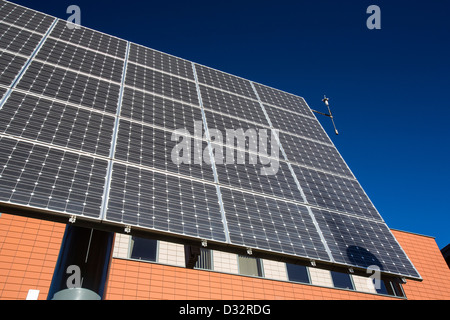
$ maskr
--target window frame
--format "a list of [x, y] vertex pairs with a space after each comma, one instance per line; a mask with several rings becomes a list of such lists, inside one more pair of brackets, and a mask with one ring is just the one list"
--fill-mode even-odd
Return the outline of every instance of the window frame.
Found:
[[[248, 276], [264, 278], [264, 271], [263, 266], [262, 259], [253, 257], [246, 255], [237, 254], [236, 256], [238, 269], [238, 274], [244, 276]], [[242, 273], [241, 262], [240, 264], [241, 259], [240, 258], [252, 259], [256, 261], [257, 275], [252, 274]]]
[[[158, 240], [133, 236], [130, 236], [130, 240], [128, 246], [128, 253], [127, 257], [132, 260], [146, 262], [156, 262], [156, 264], [159, 260], [160, 241]], [[136, 258], [132, 257], [133, 250], [135, 242], [135, 239], [141, 239], [149, 241], [155, 241], [155, 260], [143, 259]]]

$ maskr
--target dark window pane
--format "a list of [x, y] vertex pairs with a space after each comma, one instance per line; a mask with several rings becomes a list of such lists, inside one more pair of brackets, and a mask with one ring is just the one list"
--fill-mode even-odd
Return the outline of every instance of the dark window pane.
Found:
[[331, 271], [332, 279], [333, 279], [334, 287], [338, 288], [349, 289], [353, 290], [353, 285], [349, 274], [333, 271]]
[[203, 269], [212, 270], [212, 261], [211, 250], [203, 248], [201, 248], [200, 251], [200, 255], [195, 265], [195, 268]]
[[[382, 294], [389, 294], [389, 293], [384, 280], [379, 280], [373, 279], [374, 285], [377, 293]], [[389, 284], [390, 283], [386, 284], [389, 285]]]
[[135, 237], [132, 237], [132, 241], [130, 251], [130, 258], [149, 261], [156, 261], [157, 245], [157, 240], [148, 239]]
[[287, 263], [286, 265], [287, 267], [288, 277], [290, 281], [292, 281], [304, 283], [310, 283], [308, 273], [306, 266], [291, 264]]
[[392, 281], [391, 283], [394, 291], [395, 296], [401, 297], [405, 297], [404, 292], [400, 283], [396, 281]]

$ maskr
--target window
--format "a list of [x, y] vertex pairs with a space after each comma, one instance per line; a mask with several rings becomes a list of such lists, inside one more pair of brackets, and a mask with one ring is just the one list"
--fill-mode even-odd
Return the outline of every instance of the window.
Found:
[[200, 256], [199, 256], [194, 268], [199, 269], [203, 269], [212, 270], [212, 255], [211, 250], [205, 248], [201, 248], [200, 251]]
[[401, 285], [397, 279], [391, 279], [393, 280], [387, 279], [382, 279], [380, 282], [380, 288], [376, 288], [377, 293], [382, 294], [384, 294], [394, 296], [403, 297], [405, 296]]
[[288, 279], [291, 281], [303, 283], [310, 283], [307, 267], [305, 266], [293, 264], [286, 263], [287, 271], [288, 275]]
[[129, 254], [130, 252], [130, 258], [135, 259], [149, 261], [156, 261], [157, 253], [157, 240], [149, 239], [144, 238], [132, 237], [130, 247]]
[[401, 297], [405, 297], [405, 295], [402, 286], [398, 280], [394, 280], [390, 282], [392, 286], [395, 296]]
[[238, 257], [239, 273], [243, 275], [259, 276], [260, 278], [262, 275], [262, 269], [260, 260], [253, 257], [244, 256], [242, 255], [238, 255]]
[[381, 280], [377, 281], [376, 279], [372, 279], [373, 283], [374, 283], [375, 289], [378, 294], [389, 294], [384, 280]]
[[333, 279], [334, 287], [338, 288], [347, 289], [353, 290], [354, 289], [352, 281], [350, 275], [346, 273], [331, 271], [332, 279]]

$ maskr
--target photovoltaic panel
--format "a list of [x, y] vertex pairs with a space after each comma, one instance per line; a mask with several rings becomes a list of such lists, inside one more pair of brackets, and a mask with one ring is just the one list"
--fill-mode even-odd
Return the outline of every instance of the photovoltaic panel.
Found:
[[30, 56], [38, 44], [42, 37], [42, 35], [30, 32], [24, 29], [17, 28], [8, 24], [0, 23], [0, 49], [8, 50], [9, 52], [13, 52], [24, 55]]
[[10, 24], [12, 24], [18, 27], [27, 29], [35, 32], [44, 34], [50, 26], [54, 20], [54, 18], [50, 16], [19, 6], [9, 2], [1, 1], [0, 4], [0, 21]]
[[107, 162], [75, 153], [11, 139], [0, 136], [0, 149], [2, 153], [9, 156], [0, 157], [0, 200], [5, 202], [66, 213], [71, 213], [98, 219], [102, 199], [103, 187], [105, 181]]
[[123, 61], [94, 51], [89, 50], [63, 42], [50, 39], [47, 40], [40, 50], [35, 59], [45, 62], [50, 63], [76, 71], [82, 72], [108, 80], [114, 81], [120, 83], [122, 77]]
[[311, 139], [327, 144], [332, 144], [328, 136], [316, 119], [312, 119], [308, 117], [303, 116], [297, 113], [292, 112], [265, 104], [264, 103], [264, 107], [269, 117], [274, 128], [278, 129], [281, 131], [306, 138]]
[[200, 107], [196, 107], [186, 104], [174, 101], [168, 98], [161, 97], [135, 89], [126, 87], [124, 91], [121, 110], [121, 116], [140, 122], [154, 126], [170, 130], [185, 129], [192, 134], [194, 134], [194, 121], [202, 121], [202, 115]]
[[278, 197], [282, 199], [303, 202], [302, 196], [300, 192], [297, 188], [293, 177], [286, 164], [286, 163], [280, 161], [276, 174], [270, 175], [261, 175], [261, 169], [265, 166], [259, 163], [253, 164], [246, 162], [246, 164], [225, 164], [216, 165], [219, 180], [220, 184], [234, 188], [269, 196]]
[[324, 236], [336, 262], [343, 263], [352, 266], [366, 268], [372, 266], [377, 266], [382, 271], [398, 274], [414, 276], [419, 277], [419, 275], [399, 245], [387, 226], [383, 223], [334, 213], [324, 210], [313, 209], [313, 213], [321, 227], [322, 232]]
[[[268, 135], [270, 139], [270, 132], [267, 127], [264, 127], [263, 125], [252, 123], [233, 117], [224, 114], [208, 111], [210, 110], [205, 110], [205, 113], [208, 127], [212, 129], [218, 129], [223, 136], [223, 139], [225, 142], [227, 134], [227, 130], [230, 131], [229, 137], [230, 135], [231, 137], [232, 131], [241, 130], [245, 133], [249, 130], [248, 134], [252, 133], [252, 137], [255, 139], [251, 139], [252, 143], [258, 145], [258, 131], [264, 129], [268, 130]], [[233, 140], [231, 146], [236, 146], [236, 144]], [[246, 148], [248, 150], [248, 143]]]
[[345, 178], [323, 172], [292, 165], [294, 172], [309, 203], [323, 208], [335, 210], [364, 218], [382, 221], [381, 217], [361, 187], [357, 180]]
[[[67, 22], [0, 0], [0, 97], [0, 147], [4, 156], [0, 158], [0, 203], [45, 210], [56, 214], [77, 215], [110, 223], [130, 225], [139, 229], [245, 247], [359, 268], [368, 268], [368, 262], [378, 264], [384, 272], [415, 278], [420, 277], [302, 97], [278, 90], [86, 28], [68, 29]], [[226, 140], [226, 130], [248, 132], [244, 145]], [[190, 149], [174, 155], [186, 155], [189, 163], [173, 163], [173, 152], [182, 140]], [[271, 154], [278, 139], [284, 153]], [[275, 174], [265, 175], [261, 169], [276, 166]], [[279, 129], [279, 138], [274, 141], [269, 129]], [[249, 150], [256, 141], [259, 153]], [[228, 149], [233, 152], [232, 161], [226, 158]], [[267, 141], [259, 138], [267, 129]]]
[[7, 101], [0, 109], [0, 133], [4, 133], [18, 137], [47, 143], [53, 145], [68, 148], [98, 155], [108, 156], [110, 151], [111, 134], [113, 133], [114, 117], [62, 104], [45, 98], [41, 98], [17, 92], [13, 92]]
[[129, 63], [127, 67], [127, 74], [125, 83], [128, 87], [132, 87], [146, 91], [151, 92], [174, 99], [178, 101], [185, 102], [196, 105], [199, 105], [197, 92], [196, 90], [195, 83], [184, 79], [137, 65]]
[[222, 197], [226, 214], [231, 241], [236, 244], [240, 244], [244, 246], [306, 257], [313, 259], [329, 260], [326, 250], [306, 208], [296, 204], [267, 197], [258, 196], [253, 194], [226, 188], [221, 188]]
[[192, 164], [180, 164], [174, 163], [172, 152], [179, 141], [178, 136], [171, 131], [162, 130], [149, 126], [130, 122], [122, 119], [120, 122], [116, 148], [115, 159], [122, 160], [139, 165], [175, 173], [189, 177], [214, 182], [213, 172], [210, 164], [204, 163], [201, 158], [195, 164], [194, 159], [194, 148], [198, 148], [202, 154], [207, 147], [206, 141], [201, 140], [190, 137], [183, 137], [183, 139], [189, 139], [190, 149], [189, 159]]
[[116, 163], [113, 168], [110, 196], [108, 204], [108, 220], [163, 231], [189, 236], [194, 236], [204, 239], [209, 239], [219, 241], [225, 241], [224, 227], [222, 222], [216, 189], [214, 185], [207, 184], [200, 182], [166, 174]]
[[162, 53], [158, 51], [135, 44], [131, 44], [130, 48], [129, 61], [148, 67], [163, 71], [182, 77], [194, 80], [192, 65], [189, 61]]
[[198, 79], [200, 83], [215, 87], [220, 89], [251, 98], [256, 99], [256, 96], [251, 86], [250, 81], [241, 78], [222, 72], [200, 65], [195, 64], [198, 75]]
[[293, 112], [301, 114], [307, 116], [312, 117], [314, 116], [310, 108], [306, 104], [305, 100], [301, 97], [259, 84], [255, 84], [255, 88], [257, 92], [259, 97], [263, 103], [267, 103], [287, 110]]
[[125, 57], [127, 42], [123, 40], [86, 28], [81, 25], [79, 29], [73, 28], [74, 29], [67, 28], [67, 21], [59, 20], [50, 35], [50, 37], [94, 50], [120, 58], [124, 59]]
[[287, 155], [288, 160], [293, 163], [304, 165], [317, 169], [353, 178], [353, 175], [339, 154], [334, 146], [319, 143], [281, 132], [279, 134], [280, 143]]
[[33, 92], [37, 94], [41, 94], [86, 107], [115, 114], [118, 102], [120, 87], [119, 85], [71, 71], [67, 69], [57, 67], [39, 62], [33, 61], [16, 87], [20, 89]]
[[200, 89], [204, 108], [208, 110], [215, 111], [245, 120], [258, 123], [269, 127], [269, 125], [263, 111], [257, 101], [244, 98], [230, 93], [205, 86], [200, 85]]

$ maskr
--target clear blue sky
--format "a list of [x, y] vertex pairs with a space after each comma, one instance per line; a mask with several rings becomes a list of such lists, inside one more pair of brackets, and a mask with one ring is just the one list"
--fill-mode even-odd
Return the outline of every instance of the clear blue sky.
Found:
[[[69, 16], [66, 12], [68, 5], [75, 4], [81, 8], [81, 24], [100, 31], [264, 84], [302, 96], [314, 110], [326, 111], [321, 101], [324, 94], [329, 97], [340, 135], [335, 137], [328, 118], [319, 117], [340, 152], [387, 223], [391, 228], [433, 236], [441, 249], [450, 242], [450, 105], [449, 101], [450, 77], [450, 1], [440, 0], [418, 1], [330, 1], [250, 1], [246, 0], [212, 1], [106, 1], [66, 0], [50, 1], [14, 0], [13, 2], [65, 19]], [[366, 28], [367, 8], [372, 3], [381, 8], [381, 30], [370, 30]]]

